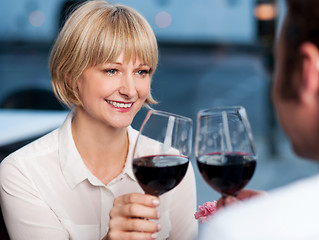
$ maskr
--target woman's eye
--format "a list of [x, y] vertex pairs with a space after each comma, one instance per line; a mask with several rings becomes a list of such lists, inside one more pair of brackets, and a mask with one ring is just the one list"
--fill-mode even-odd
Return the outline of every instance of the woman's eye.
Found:
[[110, 75], [113, 75], [117, 73], [119, 71], [116, 69], [107, 69], [104, 71]]
[[139, 70], [137, 71], [138, 75], [144, 76], [149, 74], [150, 72], [150, 70]]

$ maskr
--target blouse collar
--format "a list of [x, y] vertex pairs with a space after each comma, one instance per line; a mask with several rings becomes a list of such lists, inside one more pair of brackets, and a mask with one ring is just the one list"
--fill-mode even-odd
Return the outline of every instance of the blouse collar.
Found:
[[[73, 189], [80, 183], [87, 179], [91, 184], [98, 186], [105, 186], [98, 178], [94, 176], [86, 166], [83, 161], [77, 149], [74, 141], [72, 135], [71, 126], [71, 122], [74, 115], [71, 111], [70, 113], [59, 130], [59, 157], [61, 169], [64, 176], [68, 185]], [[122, 172], [121, 172], [119, 176], [112, 180], [108, 185], [112, 185], [118, 181], [126, 175], [132, 180], [136, 181], [133, 171], [132, 166], [133, 149], [136, 139], [138, 135], [138, 131], [137, 131], [130, 126], [127, 129], [129, 141], [129, 147], [126, 162]]]

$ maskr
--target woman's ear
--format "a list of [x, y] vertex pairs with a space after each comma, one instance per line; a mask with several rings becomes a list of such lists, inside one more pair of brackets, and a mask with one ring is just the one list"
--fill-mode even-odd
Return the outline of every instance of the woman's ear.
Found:
[[300, 47], [301, 63], [301, 75], [299, 92], [301, 101], [302, 100], [306, 100], [307, 101], [313, 99], [313, 97], [319, 97], [319, 51], [317, 47], [312, 43], [308, 42], [304, 42]]

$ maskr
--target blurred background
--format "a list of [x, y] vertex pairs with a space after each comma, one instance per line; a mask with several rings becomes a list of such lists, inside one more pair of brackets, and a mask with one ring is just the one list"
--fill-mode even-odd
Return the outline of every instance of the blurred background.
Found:
[[[294, 155], [289, 144], [276, 119], [270, 97], [274, 62], [273, 57], [273, 45], [285, 12], [284, 0], [179, 0], [112, 0], [111, 3], [121, 3], [137, 9], [150, 23], [158, 39], [160, 54], [158, 69], [153, 78], [152, 90], [155, 98], [160, 102], [155, 108], [184, 115], [193, 119], [195, 128], [197, 112], [201, 109], [219, 106], [241, 105], [246, 108], [253, 132], [258, 156], [257, 169], [248, 187], [267, 190], [273, 189], [318, 172], [318, 165], [308, 161], [302, 161]], [[0, 110], [18, 108], [45, 109], [56, 112], [66, 110], [52, 98], [50, 75], [48, 71], [48, 56], [59, 29], [69, 9], [82, 1], [48, 0], [5, 0], [1, 2], [0, 27]], [[198, 192], [198, 205], [208, 201], [218, 200], [219, 196], [201, 179], [194, 156], [191, 160], [195, 170]], [[44, 129], [39, 132], [13, 140], [0, 142], [0, 153], [1, 159], [14, 150], [48, 131]], [[25, 128], [22, 122], [12, 121], [4, 123], [4, 118], [0, 113], [0, 136], [10, 129]], [[133, 126], [138, 130], [147, 110], [142, 110], [135, 119]], [[44, 120], [36, 124], [38, 129], [48, 120]], [[59, 119], [55, 128], [64, 120]]]

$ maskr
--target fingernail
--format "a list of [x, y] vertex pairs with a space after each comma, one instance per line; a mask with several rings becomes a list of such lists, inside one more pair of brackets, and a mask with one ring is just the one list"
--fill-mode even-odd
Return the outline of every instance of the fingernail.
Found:
[[159, 223], [158, 225], [158, 231], [162, 230], [161, 229], [161, 225]]
[[159, 205], [159, 203], [160, 203], [158, 199], [155, 199], [152, 201], [155, 206]]
[[154, 233], [150, 236], [154, 239], [156, 239], [158, 236], [158, 234], [156, 233]]
[[160, 218], [161, 214], [158, 210], [157, 212], [157, 214], [158, 220]]

